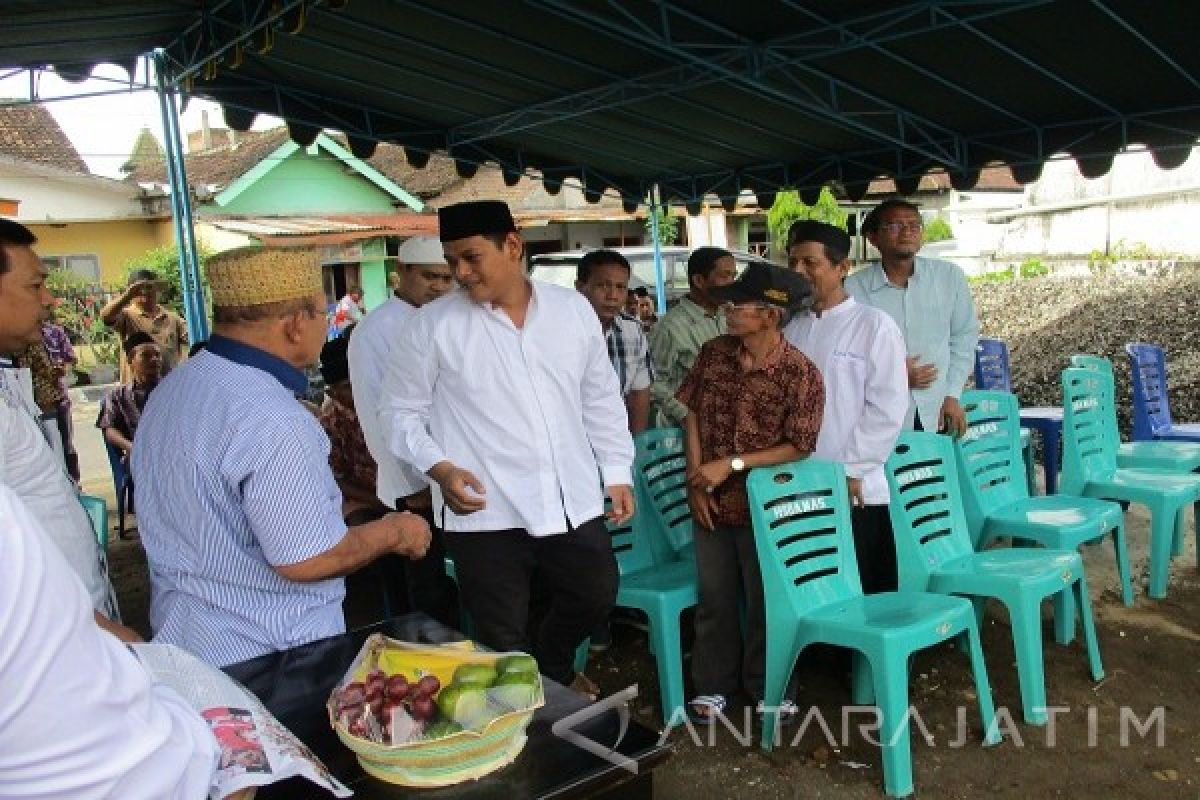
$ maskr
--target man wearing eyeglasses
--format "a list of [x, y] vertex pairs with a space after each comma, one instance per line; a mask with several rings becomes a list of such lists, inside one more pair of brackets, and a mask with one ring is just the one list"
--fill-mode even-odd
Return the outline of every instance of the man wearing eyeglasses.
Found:
[[873, 209], [863, 222], [862, 232], [881, 254], [881, 260], [847, 277], [845, 289], [857, 302], [878, 308], [890, 315], [903, 332], [906, 346], [909, 405], [906, 428], [944, 431], [960, 437], [966, 430], [966, 417], [958, 398], [971, 372], [980, 326], [964, 272], [952, 262], [917, 255], [923, 243], [923, 224], [916, 204], [898, 199], [888, 199]]

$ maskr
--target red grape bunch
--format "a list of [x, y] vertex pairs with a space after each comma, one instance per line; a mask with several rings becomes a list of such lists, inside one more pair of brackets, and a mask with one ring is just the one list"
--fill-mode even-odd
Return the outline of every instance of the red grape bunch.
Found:
[[[348, 683], [338, 694], [336, 705], [338, 718], [351, 734], [358, 737], [391, 744], [394, 724], [399, 741], [408, 741], [415, 727], [418, 733], [436, 718], [438, 711], [434, 698], [441, 687], [437, 677], [429, 674], [412, 683], [402, 672], [389, 675], [377, 667], [367, 674], [365, 681]], [[407, 735], [400, 736], [397, 709], [402, 709]]]

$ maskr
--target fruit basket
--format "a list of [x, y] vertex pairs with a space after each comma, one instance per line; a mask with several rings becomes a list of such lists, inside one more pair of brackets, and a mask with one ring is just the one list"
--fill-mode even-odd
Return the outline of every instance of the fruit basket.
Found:
[[365, 772], [379, 779], [408, 787], [439, 787], [479, 778], [513, 762], [524, 746], [527, 728], [535, 710], [544, 704], [543, 689], [535, 660], [526, 654], [483, 652], [469, 642], [442, 645], [414, 645], [374, 634], [367, 641], [327, 703], [330, 722], [342, 742], [355, 753]]

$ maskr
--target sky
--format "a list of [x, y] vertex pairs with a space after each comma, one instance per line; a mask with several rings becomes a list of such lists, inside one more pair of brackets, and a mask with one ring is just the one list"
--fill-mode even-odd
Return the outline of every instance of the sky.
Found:
[[[128, 158], [138, 133], [143, 126], [148, 126], [162, 145], [164, 139], [158, 100], [154, 90], [139, 90], [93, 98], [59, 99], [44, 103], [94, 174], [121, 179], [120, 167]], [[119, 85], [109, 81], [92, 79], [74, 84], [64, 81], [51, 72], [38, 75], [38, 97], [42, 99], [66, 97], [86, 93], [122, 89]], [[181, 117], [181, 128], [184, 132], [201, 129], [201, 113], [207, 111], [210, 127], [224, 128], [220, 107], [208, 101], [191, 99]], [[29, 72], [24, 72], [14, 77], [0, 78], [0, 98], [29, 99]], [[92, 74], [121, 81], [128, 87], [128, 76], [124, 69], [111, 65], [100, 65]], [[253, 128], [260, 130], [281, 124], [275, 117], [259, 116]]]

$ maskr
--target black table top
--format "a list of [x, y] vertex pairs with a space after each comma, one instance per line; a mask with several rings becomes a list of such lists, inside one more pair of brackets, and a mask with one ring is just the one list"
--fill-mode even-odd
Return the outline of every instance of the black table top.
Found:
[[[543, 676], [545, 706], [537, 711], [528, 729], [528, 743], [514, 763], [481, 779], [441, 789], [412, 789], [388, 784], [365, 774], [352, 751], [339, 740], [329, 724], [325, 708], [327, 697], [359, 652], [365, 639], [376, 631], [396, 639], [419, 643], [440, 643], [462, 639], [461, 635], [421, 613], [402, 616], [339, 636], [228, 666], [224, 670], [256, 695], [274, 715], [321, 758], [334, 775], [353, 790], [357, 798], [392, 798], [417, 795], [435, 800], [447, 798], [556, 798], [585, 797], [608, 790], [637, 776], [551, 732], [554, 722], [588, 706], [587, 699]], [[659, 745], [659, 735], [632, 720], [621, 737], [621, 720], [615, 710], [608, 710], [571, 728], [595, 742], [611, 747], [620, 738], [615, 751], [637, 763], [641, 774], [669, 758], [670, 745]], [[259, 790], [257, 799], [286, 798], [290, 800], [323, 799], [332, 795], [303, 779], [292, 779]]]

